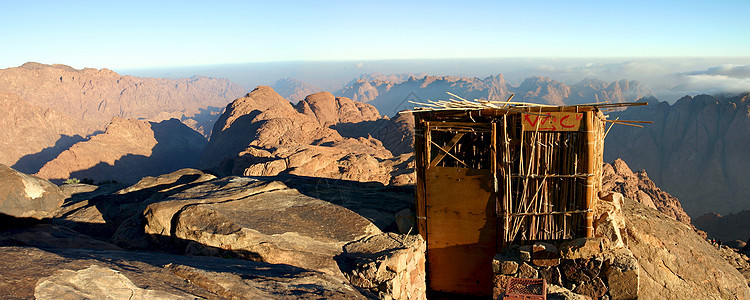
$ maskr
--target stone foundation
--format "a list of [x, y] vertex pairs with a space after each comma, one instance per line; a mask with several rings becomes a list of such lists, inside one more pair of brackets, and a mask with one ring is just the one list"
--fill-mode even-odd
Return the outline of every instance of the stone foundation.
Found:
[[425, 259], [426, 243], [419, 235], [401, 235], [393, 233], [385, 233], [367, 238], [346, 245], [342, 257], [342, 270], [350, 283], [380, 299], [426, 299], [426, 284]]
[[625, 246], [626, 242], [623, 238], [624, 222], [621, 209], [623, 199], [621, 194], [604, 194], [596, 204], [594, 216], [595, 237], [578, 239], [555, 244], [537, 242], [531, 245], [511, 246], [495, 257], [492, 263], [495, 275], [493, 295], [494, 299], [502, 299], [508, 278], [544, 278], [548, 285], [548, 297], [553, 298], [572, 299], [588, 297], [594, 299], [637, 299], [639, 294], [639, 266], [637, 260]]

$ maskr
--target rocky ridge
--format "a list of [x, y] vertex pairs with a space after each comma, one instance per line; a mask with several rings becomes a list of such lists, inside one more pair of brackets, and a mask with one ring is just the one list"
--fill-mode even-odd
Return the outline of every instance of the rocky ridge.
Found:
[[723, 215], [715, 213], [707, 213], [698, 217], [693, 219], [693, 224], [698, 228], [706, 232], [710, 238], [725, 242], [725, 243], [738, 240], [742, 242], [750, 241], [750, 211], [746, 210], [731, 214]]
[[483, 99], [493, 101], [506, 101], [511, 94], [515, 94], [514, 101], [518, 101], [558, 105], [566, 105], [608, 101], [614, 103], [634, 101], [652, 93], [648, 89], [642, 86], [636, 81], [622, 81], [606, 82], [594, 79], [586, 79], [573, 85], [569, 85], [544, 77], [536, 76], [525, 79], [519, 86], [515, 87], [507, 83], [501, 73], [481, 79], [472, 77], [414, 75], [405, 80], [397, 78], [391, 80], [378, 78], [372, 79], [361, 78], [348, 84], [337, 94], [348, 97], [357, 101], [367, 102], [375, 106], [380, 111], [390, 115], [413, 106], [407, 100], [415, 101], [438, 100], [449, 98], [447, 91], [467, 99]]
[[181, 79], [143, 78], [120, 75], [108, 69], [76, 69], [63, 65], [48, 65], [36, 63], [27, 63], [19, 67], [0, 70], [0, 125], [6, 125], [0, 145], [0, 163], [12, 166], [24, 172], [35, 173], [46, 163], [74, 144], [94, 134], [102, 132], [113, 117], [146, 120], [157, 122], [176, 118], [207, 136], [222, 107], [244, 92], [241, 87], [224, 79], [197, 77]]

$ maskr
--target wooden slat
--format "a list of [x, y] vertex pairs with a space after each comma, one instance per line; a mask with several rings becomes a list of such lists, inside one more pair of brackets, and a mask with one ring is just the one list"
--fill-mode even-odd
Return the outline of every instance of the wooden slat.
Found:
[[491, 261], [496, 252], [496, 225], [494, 195], [491, 170], [435, 167], [426, 170], [426, 197], [429, 201], [427, 209], [428, 255], [428, 285], [431, 290], [485, 296], [491, 295], [492, 279]]

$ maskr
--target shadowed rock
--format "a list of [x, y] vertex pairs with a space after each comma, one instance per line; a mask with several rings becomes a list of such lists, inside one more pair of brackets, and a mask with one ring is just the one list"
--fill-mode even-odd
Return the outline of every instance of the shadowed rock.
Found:
[[118, 118], [114, 118], [107, 128], [105, 133], [91, 137], [89, 140], [77, 143], [53, 160], [44, 165], [37, 175], [52, 180], [61, 181], [68, 178], [87, 178], [97, 181], [112, 180], [129, 183], [137, 181], [144, 176], [157, 175], [187, 167], [192, 166], [198, 158], [206, 142], [201, 135], [175, 119], [163, 121], [158, 123]]

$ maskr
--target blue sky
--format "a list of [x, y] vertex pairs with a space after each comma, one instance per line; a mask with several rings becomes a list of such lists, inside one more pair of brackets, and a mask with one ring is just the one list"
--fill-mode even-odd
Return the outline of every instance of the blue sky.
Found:
[[750, 57], [750, 29], [745, 18], [750, 9], [750, 1], [485, 1], [376, 1], [266, 1], [257, 3], [242, 1], [0, 1], [0, 68], [17, 66], [29, 61], [66, 64], [78, 68], [88, 67], [112, 69], [283, 61], [520, 57]]

